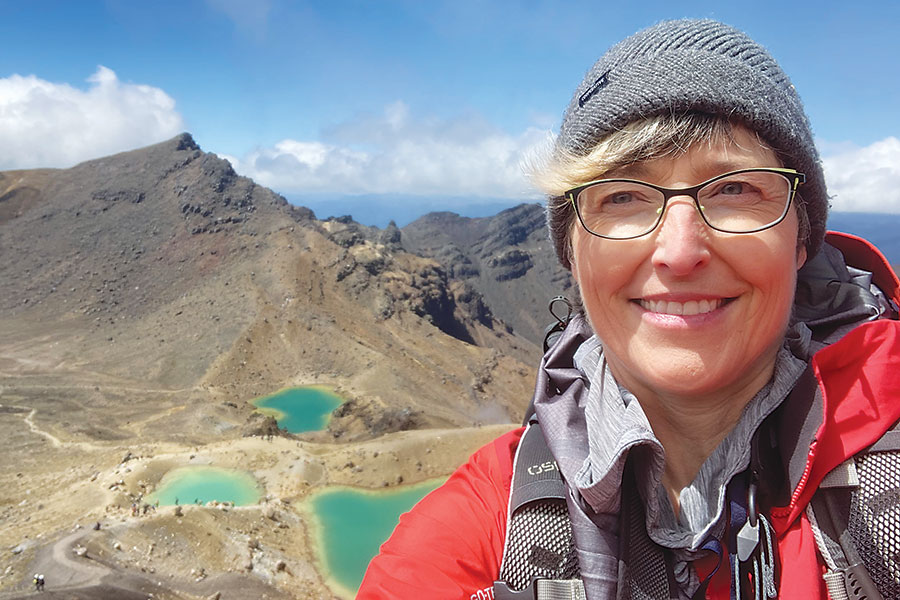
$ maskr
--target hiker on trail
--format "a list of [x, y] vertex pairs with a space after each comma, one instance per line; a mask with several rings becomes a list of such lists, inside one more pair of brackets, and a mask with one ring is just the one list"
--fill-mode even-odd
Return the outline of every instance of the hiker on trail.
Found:
[[35, 573], [33, 576], [33, 584], [35, 588], [35, 591], [40, 591], [41, 587], [40, 586], [40, 578], [39, 574]]
[[662, 22], [620, 42], [604, 53], [574, 92], [552, 150], [532, 175], [548, 197], [548, 226], [559, 259], [578, 285], [570, 319], [562, 318], [541, 364], [528, 425], [492, 441], [404, 517], [369, 567], [357, 598], [585, 598], [593, 600], [612, 598], [900, 598], [895, 505], [900, 489], [900, 448], [893, 428], [900, 418], [900, 325], [897, 321], [898, 280], [879, 251], [860, 238], [825, 232], [829, 200], [820, 160], [798, 92], [768, 52], [740, 31], [709, 19]]

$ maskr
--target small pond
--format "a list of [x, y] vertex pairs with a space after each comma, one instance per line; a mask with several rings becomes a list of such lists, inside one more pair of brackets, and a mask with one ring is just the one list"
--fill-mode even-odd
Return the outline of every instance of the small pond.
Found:
[[245, 471], [206, 466], [189, 466], [171, 470], [162, 478], [155, 491], [144, 500], [152, 504], [158, 500], [160, 505], [167, 505], [205, 503], [214, 500], [222, 502], [234, 502], [235, 506], [256, 504], [261, 496], [261, 490], [256, 480]]
[[292, 433], [298, 433], [323, 430], [327, 425], [332, 411], [345, 401], [345, 400], [324, 386], [304, 386], [295, 388], [288, 388], [271, 395], [256, 399], [252, 402], [262, 413], [274, 416], [279, 426]]
[[334, 488], [314, 494], [311, 499], [311, 508], [317, 524], [318, 551], [331, 578], [342, 588], [354, 594], [360, 585], [369, 562], [377, 553], [380, 546], [390, 535], [397, 523], [401, 514], [408, 511], [427, 494], [441, 485], [445, 479], [436, 479], [387, 491], [370, 491], [351, 488]]

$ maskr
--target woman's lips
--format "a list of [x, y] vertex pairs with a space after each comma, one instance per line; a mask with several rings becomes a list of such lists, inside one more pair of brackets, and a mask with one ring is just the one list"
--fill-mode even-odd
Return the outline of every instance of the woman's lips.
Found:
[[643, 309], [651, 313], [682, 316], [689, 316], [705, 314], [712, 312], [724, 305], [731, 299], [725, 298], [714, 298], [710, 299], [691, 300], [682, 302], [677, 301], [638, 299], [638, 302]]

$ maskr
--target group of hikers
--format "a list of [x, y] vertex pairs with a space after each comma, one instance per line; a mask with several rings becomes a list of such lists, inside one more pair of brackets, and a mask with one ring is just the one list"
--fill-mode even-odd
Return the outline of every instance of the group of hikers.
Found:
[[[158, 499], [154, 504], [147, 503], [133, 502], [131, 506], [131, 516], [139, 516], [148, 514], [150, 512], [155, 512], [159, 505]], [[177, 505], [177, 499], [176, 502]]]

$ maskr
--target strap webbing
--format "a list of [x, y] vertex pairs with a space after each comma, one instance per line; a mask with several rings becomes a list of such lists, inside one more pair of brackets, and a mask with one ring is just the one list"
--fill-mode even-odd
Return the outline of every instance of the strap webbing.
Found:
[[515, 457], [504, 550], [498, 581], [494, 583], [494, 599], [499, 600], [521, 598], [555, 600], [583, 600], [584, 587], [580, 577], [570, 518], [566, 501], [567, 489], [539, 425], [534, 422], [529, 424], [518, 446]]
[[679, 597], [671, 563], [671, 556], [651, 540], [646, 530], [646, 519], [642, 502], [635, 483], [632, 465], [626, 463], [622, 485], [622, 495], [620, 504], [619, 547], [619, 588], [616, 600], [661, 600]]
[[586, 597], [583, 583], [580, 579], [572, 580], [557, 580], [541, 579], [536, 581], [536, 596], [537, 600], [586, 600]]

